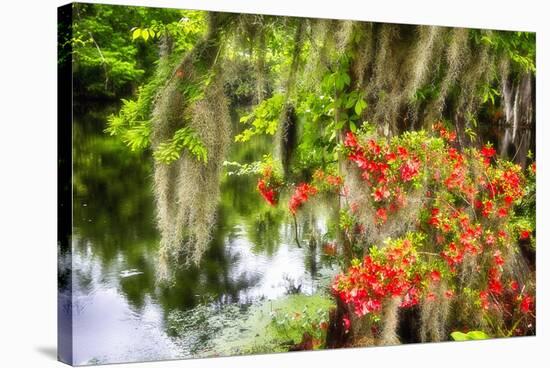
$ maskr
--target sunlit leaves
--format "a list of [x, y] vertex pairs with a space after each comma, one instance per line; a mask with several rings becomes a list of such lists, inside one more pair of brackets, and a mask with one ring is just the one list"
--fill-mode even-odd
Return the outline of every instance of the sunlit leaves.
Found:
[[166, 164], [169, 164], [179, 159], [184, 148], [188, 150], [195, 158], [204, 163], [208, 162], [207, 155], [207, 150], [195, 131], [189, 127], [185, 127], [176, 131], [172, 139], [167, 142], [161, 143], [155, 151], [153, 155], [159, 161]]
[[342, 91], [345, 87], [350, 85], [351, 79], [347, 72], [343, 70], [340, 70], [326, 75], [322, 82], [323, 87], [328, 90], [334, 87], [338, 91]]
[[482, 95], [482, 102], [484, 103], [488, 103], [486, 102], [491, 101], [491, 104], [495, 105], [495, 98], [500, 95], [500, 94], [499, 90], [495, 88], [488, 85], [483, 86]]
[[456, 341], [480, 340], [491, 338], [485, 332], [481, 331], [469, 331], [468, 333], [464, 333], [459, 331], [456, 331], [451, 333], [451, 338]]
[[244, 124], [251, 125], [251, 127], [246, 129], [240, 134], [235, 137], [235, 141], [240, 142], [245, 142], [254, 136], [260, 134], [274, 135], [278, 128], [279, 120], [284, 104], [284, 94], [275, 94], [270, 98], [263, 101], [249, 114], [241, 117], [240, 122]]
[[135, 28], [132, 32], [132, 39], [135, 40], [139, 38], [140, 36], [141, 38], [141, 29], [137, 28]]
[[132, 34], [132, 40], [134, 41], [141, 38], [145, 42], [149, 40], [150, 39], [154, 39], [159, 37], [165, 32], [165, 28], [162, 26], [153, 26], [155, 27], [145, 28], [138, 28], [136, 27], [131, 30]]
[[473, 31], [474, 39], [477, 42], [488, 46], [507, 55], [519, 69], [525, 72], [536, 72], [535, 60], [536, 56], [535, 33], [531, 32], [499, 32]]

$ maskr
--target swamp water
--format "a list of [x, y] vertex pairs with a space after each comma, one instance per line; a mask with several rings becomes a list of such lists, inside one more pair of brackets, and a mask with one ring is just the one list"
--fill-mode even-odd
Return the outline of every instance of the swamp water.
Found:
[[[268, 207], [257, 192], [255, 178], [224, 175], [217, 224], [211, 246], [199, 267], [176, 269], [174, 281], [166, 285], [157, 283], [156, 272], [159, 237], [155, 224], [151, 163], [147, 155], [133, 154], [116, 139], [103, 133], [107, 116], [116, 108], [96, 108], [88, 105], [84, 108], [76, 108], [73, 137], [74, 173], [73, 199], [74, 213], [72, 256], [73, 281], [61, 287], [61, 295], [73, 296], [72, 315], [75, 364], [111, 363], [227, 355], [256, 351], [253, 345], [266, 343], [265, 328], [276, 305], [301, 295], [322, 294], [336, 271], [321, 255], [322, 242], [310, 243], [306, 240], [312, 232], [323, 235], [330, 223], [329, 210], [318, 208], [303, 218], [298, 218], [302, 247], [295, 243], [293, 220], [287, 214], [284, 204], [277, 209]], [[251, 162], [259, 159], [270, 148], [264, 141], [243, 145], [235, 144], [229, 161]], [[67, 299], [61, 298], [60, 313], [69, 313]], [[69, 257], [61, 257], [61, 267], [68, 267]]]

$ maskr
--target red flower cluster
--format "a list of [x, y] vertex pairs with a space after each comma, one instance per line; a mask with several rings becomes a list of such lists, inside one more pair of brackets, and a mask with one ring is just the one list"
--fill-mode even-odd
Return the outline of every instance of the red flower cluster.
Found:
[[447, 263], [453, 272], [457, 265], [461, 264], [464, 260], [464, 256], [468, 254], [474, 256], [481, 252], [483, 240], [483, 233], [481, 225], [475, 225], [470, 222], [470, 219], [464, 210], [456, 210], [449, 216], [445, 216], [437, 209], [433, 209], [432, 214], [437, 210], [437, 215], [433, 215], [429, 222], [441, 233], [437, 233], [443, 241], [448, 238], [449, 241], [441, 252], [441, 256]]
[[262, 173], [262, 177], [258, 179], [257, 188], [259, 192], [266, 202], [273, 206], [277, 205], [278, 199], [278, 191], [281, 184], [279, 180], [275, 177], [272, 167], [268, 166], [264, 168]]
[[519, 298], [520, 304], [520, 308], [521, 312], [525, 313], [529, 313], [531, 310], [533, 302], [533, 298], [531, 296], [527, 295], [520, 297]]
[[[503, 268], [512, 249], [514, 239], [508, 233], [512, 231], [524, 240], [531, 236], [531, 229], [519, 228], [510, 221], [514, 204], [521, 200], [525, 193], [525, 176], [519, 166], [497, 158], [495, 149], [489, 144], [480, 149], [470, 148], [462, 152], [452, 146], [457, 135], [440, 124], [433, 126], [441, 138], [418, 139], [415, 135], [405, 135], [388, 141], [362, 138], [350, 132], [346, 134], [344, 145], [348, 160], [355, 164], [370, 193], [369, 205], [374, 209], [374, 223], [383, 224], [403, 206], [411, 188], [426, 188], [424, 194], [425, 204], [416, 227], [427, 239], [422, 249], [429, 258], [411, 261], [413, 268], [399, 257], [393, 257], [391, 247], [365, 257], [362, 263], [354, 265], [333, 281], [332, 290], [337, 296], [350, 305], [358, 316], [378, 312], [387, 298], [398, 296], [403, 298], [403, 306], [416, 304], [421, 297], [428, 301], [437, 301], [437, 295], [426, 286], [444, 280], [451, 287], [444, 293], [447, 298], [453, 298], [459, 278], [457, 271], [466, 259], [472, 260], [475, 267], [476, 288], [479, 293], [480, 308], [489, 312], [492, 305], [509, 305], [511, 300], [514, 308], [526, 313], [532, 309], [533, 299], [522, 290], [518, 295], [519, 286], [511, 281]], [[359, 213], [358, 203], [350, 204], [351, 213]], [[536, 169], [534, 164], [527, 170], [530, 176]], [[514, 290], [513, 299], [508, 289]], [[356, 228], [363, 225], [357, 222]]]
[[420, 167], [420, 162], [417, 158], [412, 160], [408, 160], [402, 165], [400, 170], [401, 174], [401, 179], [404, 181], [410, 181], [415, 178], [418, 174]]
[[405, 205], [406, 183], [412, 181], [419, 176], [420, 172], [423, 168], [423, 162], [415, 155], [411, 154], [407, 148], [398, 144], [390, 144], [384, 141], [378, 142], [373, 139], [368, 139], [365, 143], [360, 143], [356, 135], [348, 131], [344, 140], [348, 160], [356, 164], [361, 171], [361, 176], [371, 191], [372, 197], [376, 203], [376, 217], [374, 221], [379, 224], [385, 223], [389, 212], [394, 212]]
[[367, 314], [380, 312], [385, 301], [392, 297], [403, 297], [401, 308], [415, 305], [419, 302], [419, 298], [422, 278], [412, 270], [416, 262], [416, 255], [410, 239], [405, 238], [384, 249], [380, 254], [365, 256], [362, 263], [356, 263], [349, 268], [345, 274], [338, 275], [332, 283], [332, 292], [345, 303], [351, 305], [355, 314], [360, 317]]
[[329, 174], [319, 169], [314, 172], [313, 177], [314, 184], [317, 188], [328, 190], [339, 189], [343, 184], [343, 178], [338, 175]]
[[480, 150], [480, 154], [484, 157], [484, 162], [487, 164], [491, 163], [490, 162], [490, 158], [494, 156], [496, 153], [496, 151], [492, 146], [486, 145]]
[[519, 239], [524, 240], [529, 239], [531, 234], [532, 233], [528, 230], [521, 230], [519, 234]]
[[444, 125], [440, 122], [439, 122], [435, 124], [432, 127], [434, 131], [438, 132], [441, 137], [446, 140], [450, 142], [454, 142], [455, 141], [457, 136], [455, 131], [450, 131], [444, 127]]
[[291, 198], [289, 202], [289, 209], [292, 214], [295, 215], [298, 209], [307, 201], [309, 197], [314, 195], [318, 192], [317, 188], [309, 184], [305, 183], [300, 183], [296, 188], [294, 193]]
[[257, 188], [261, 195], [269, 204], [273, 206], [277, 204], [277, 199], [276, 192], [272, 189], [267, 187], [267, 182], [263, 179], [259, 179], [257, 186]]

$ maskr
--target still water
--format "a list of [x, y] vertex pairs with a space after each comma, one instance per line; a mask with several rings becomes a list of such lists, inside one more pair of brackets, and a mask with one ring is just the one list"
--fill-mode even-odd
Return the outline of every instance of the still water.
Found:
[[[295, 244], [293, 223], [284, 209], [274, 209], [267, 206], [256, 192], [254, 178], [225, 176], [222, 185], [222, 196], [218, 211], [218, 223], [210, 249], [199, 267], [177, 269], [174, 282], [160, 285], [156, 279], [156, 267], [159, 238], [155, 225], [154, 203], [151, 187], [151, 164], [149, 156], [132, 153], [117, 140], [103, 133], [107, 116], [115, 111], [114, 107], [100, 108], [88, 105], [75, 110], [74, 138], [74, 178], [73, 281], [64, 292], [72, 291], [73, 336], [75, 364], [110, 363], [209, 356], [231, 353], [226, 346], [239, 346], [239, 339], [250, 338], [245, 322], [252, 306], [293, 293], [313, 294], [328, 283], [335, 271], [320, 255], [321, 243], [309, 244], [307, 240], [310, 233], [325, 234], [331, 222], [330, 210], [322, 208], [299, 219], [300, 236], [303, 240], [301, 248]], [[266, 142], [259, 142], [234, 147], [229, 160], [249, 163], [258, 159], [270, 148]]]

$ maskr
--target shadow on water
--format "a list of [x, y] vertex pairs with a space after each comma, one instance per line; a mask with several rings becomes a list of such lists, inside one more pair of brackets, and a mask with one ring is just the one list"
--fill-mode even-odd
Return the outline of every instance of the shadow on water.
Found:
[[[290, 292], [314, 293], [318, 283], [321, 259], [315, 247], [298, 248], [294, 242], [292, 224], [284, 208], [271, 208], [257, 195], [255, 178], [226, 175], [222, 182], [222, 193], [218, 213], [218, 224], [210, 247], [199, 266], [176, 269], [174, 282], [161, 286], [156, 279], [156, 266], [159, 236], [155, 226], [154, 199], [152, 195], [152, 163], [149, 155], [130, 152], [119, 140], [103, 133], [107, 116], [116, 110], [116, 106], [102, 107], [87, 104], [75, 109], [74, 139], [74, 199], [73, 280], [74, 352], [76, 364], [179, 358], [215, 354], [214, 338], [224, 329], [238, 327], [251, 304], [262, 300], [278, 298]], [[234, 145], [230, 157], [231, 161], [251, 162], [259, 159], [270, 148], [266, 141], [256, 140], [247, 145]], [[305, 238], [312, 230], [312, 224], [322, 229], [326, 224], [322, 213], [316, 222], [307, 216], [300, 220], [301, 233]]]

